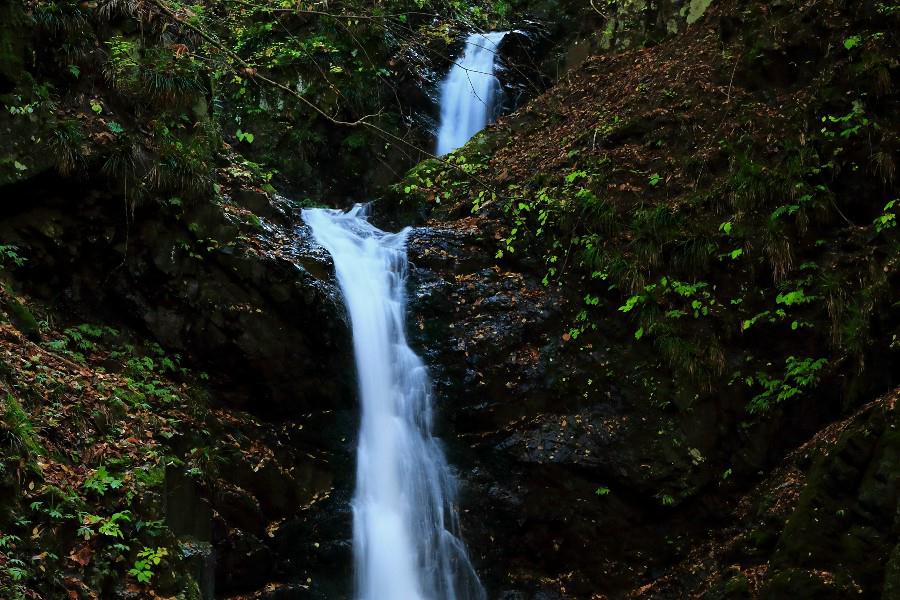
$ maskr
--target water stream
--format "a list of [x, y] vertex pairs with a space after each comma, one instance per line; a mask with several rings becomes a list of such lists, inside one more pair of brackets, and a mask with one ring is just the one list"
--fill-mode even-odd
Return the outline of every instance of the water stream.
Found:
[[498, 80], [495, 76], [497, 49], [506, 32], [490, 32], [488, 33], [474, 33], [468, 36], [462, 57], [453, 65], [441, 86], [440, 97], [441, 116], [437, 139], [436, 153], [442, 156], [462, 146], [473, 136], [494, 119], [494, 105], [500, 89]]
[[431, 384], [425, 365], [407, 344], [405, 331], [406, 281], [406, 240], [409, 229], [390, 235], [369, 224], [363, 206], [359, 205], [347, 212], [327, 209], [304, 209], [303, 220], [311, 227], [315, 240], [331, 253], [344, 301], [350, 315], [362, 413], [359, 435], [355, 493], [352, 506], [356, 587], [357, 600], [484, 600], [485, 594], [458, 533], [458, 519], [455, 505], [456, 487], [438, 440], [432, 436]]

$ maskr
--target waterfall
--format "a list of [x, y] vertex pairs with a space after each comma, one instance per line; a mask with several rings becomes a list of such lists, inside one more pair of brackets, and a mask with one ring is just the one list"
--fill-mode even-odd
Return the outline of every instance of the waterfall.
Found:
[[499, 82], [494, 74], [498, 45], [507, 32], [491, 32], [486, 34], [474, 33], [468, 36], [463, 55], [453, 66], [441, 86], [440, 99], [440, 107], [441, 111], [436, 153], [442, 156], [462, 146], [474, 135], [488, 124], [493, 119], [493, 105], [499, 90]]
[[455, 506], [455, 483], [440, 445], [431, 433], [431, 386], [425, 365], [407, 344], [405, 331], [406, 239], [409, 229], [390, 235], [369, 224], [363, 206], [359, 205], [347, 212], [325, 209], [305, 209], [302, 214], [316, 241], [330, 252], [351, 322], [362, 409], [353, 507], [353, 538], [357, 600], [485, 600], [485, 594], [458, 534], [458, 519]]

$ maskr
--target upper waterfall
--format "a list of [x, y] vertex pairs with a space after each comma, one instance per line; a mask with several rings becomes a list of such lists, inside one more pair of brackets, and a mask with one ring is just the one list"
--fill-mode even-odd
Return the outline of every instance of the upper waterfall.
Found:
[[440, 125], [438, 133], [436, 153], [442, 156], [460, 147], [492, 120], [495, 100], [499, 90], [499, 83], [495, 73], [498, 46], [507, 32], [472, 33], [467, 38], [463, 55], [453, 66], [441, 85], [440, 96]]
[[367, 222], [364, 207], [358, 205], [348, 212], [323, 209], [305, 209], [302, 214], [316, 241], [330, 252], [351, 322], [362, 409], [353, 510], [356, 599], [361, 600], [483, 600], [486, 596], [458, 535], [455, 483], [439, 443], [431, 434], [431, 386], [426, 367], [406, 342], [406, 229], [393, 235], [379, 230]]

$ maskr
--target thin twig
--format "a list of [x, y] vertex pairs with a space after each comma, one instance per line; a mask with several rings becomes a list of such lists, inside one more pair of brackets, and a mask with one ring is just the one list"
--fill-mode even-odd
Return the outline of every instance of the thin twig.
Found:
[[726, 103], [730, 101], [730, 97], [732, 89], [734, 79], [737, 67], [740, 61], [740, 57], [736, 58], [730, 81], [726, 98]]

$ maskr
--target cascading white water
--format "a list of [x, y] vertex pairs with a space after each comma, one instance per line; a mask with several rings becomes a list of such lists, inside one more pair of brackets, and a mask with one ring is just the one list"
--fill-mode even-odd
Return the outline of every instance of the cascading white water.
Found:
[[442, 156], [462, 146], [493, 119], [493, 105], [499, 89], [499, 83], [495, 73], [497, 49], [506, 32], [490, 32], [485, 34], [475, 33], [468, 36], [463, 55], [453, 66], [441, 86], [440, 101], [441, 114], [437, 140], [437, 155]]
[[346, 213], [328, 209], [305, 209], [302, 214], [316, 241], [330, 252], [351, 321], [362, 408], [353, 513], [356, 596], [357, 600], [484, 600], [485, 594], [458, 534], [455, 484], [438, 441], [431, 434], [431, 386], [425, 365], [406, 343], [405, 328], [406, 241], [408, 229], [389, 235], [368, 223], [363, 205], [358, 205]]

